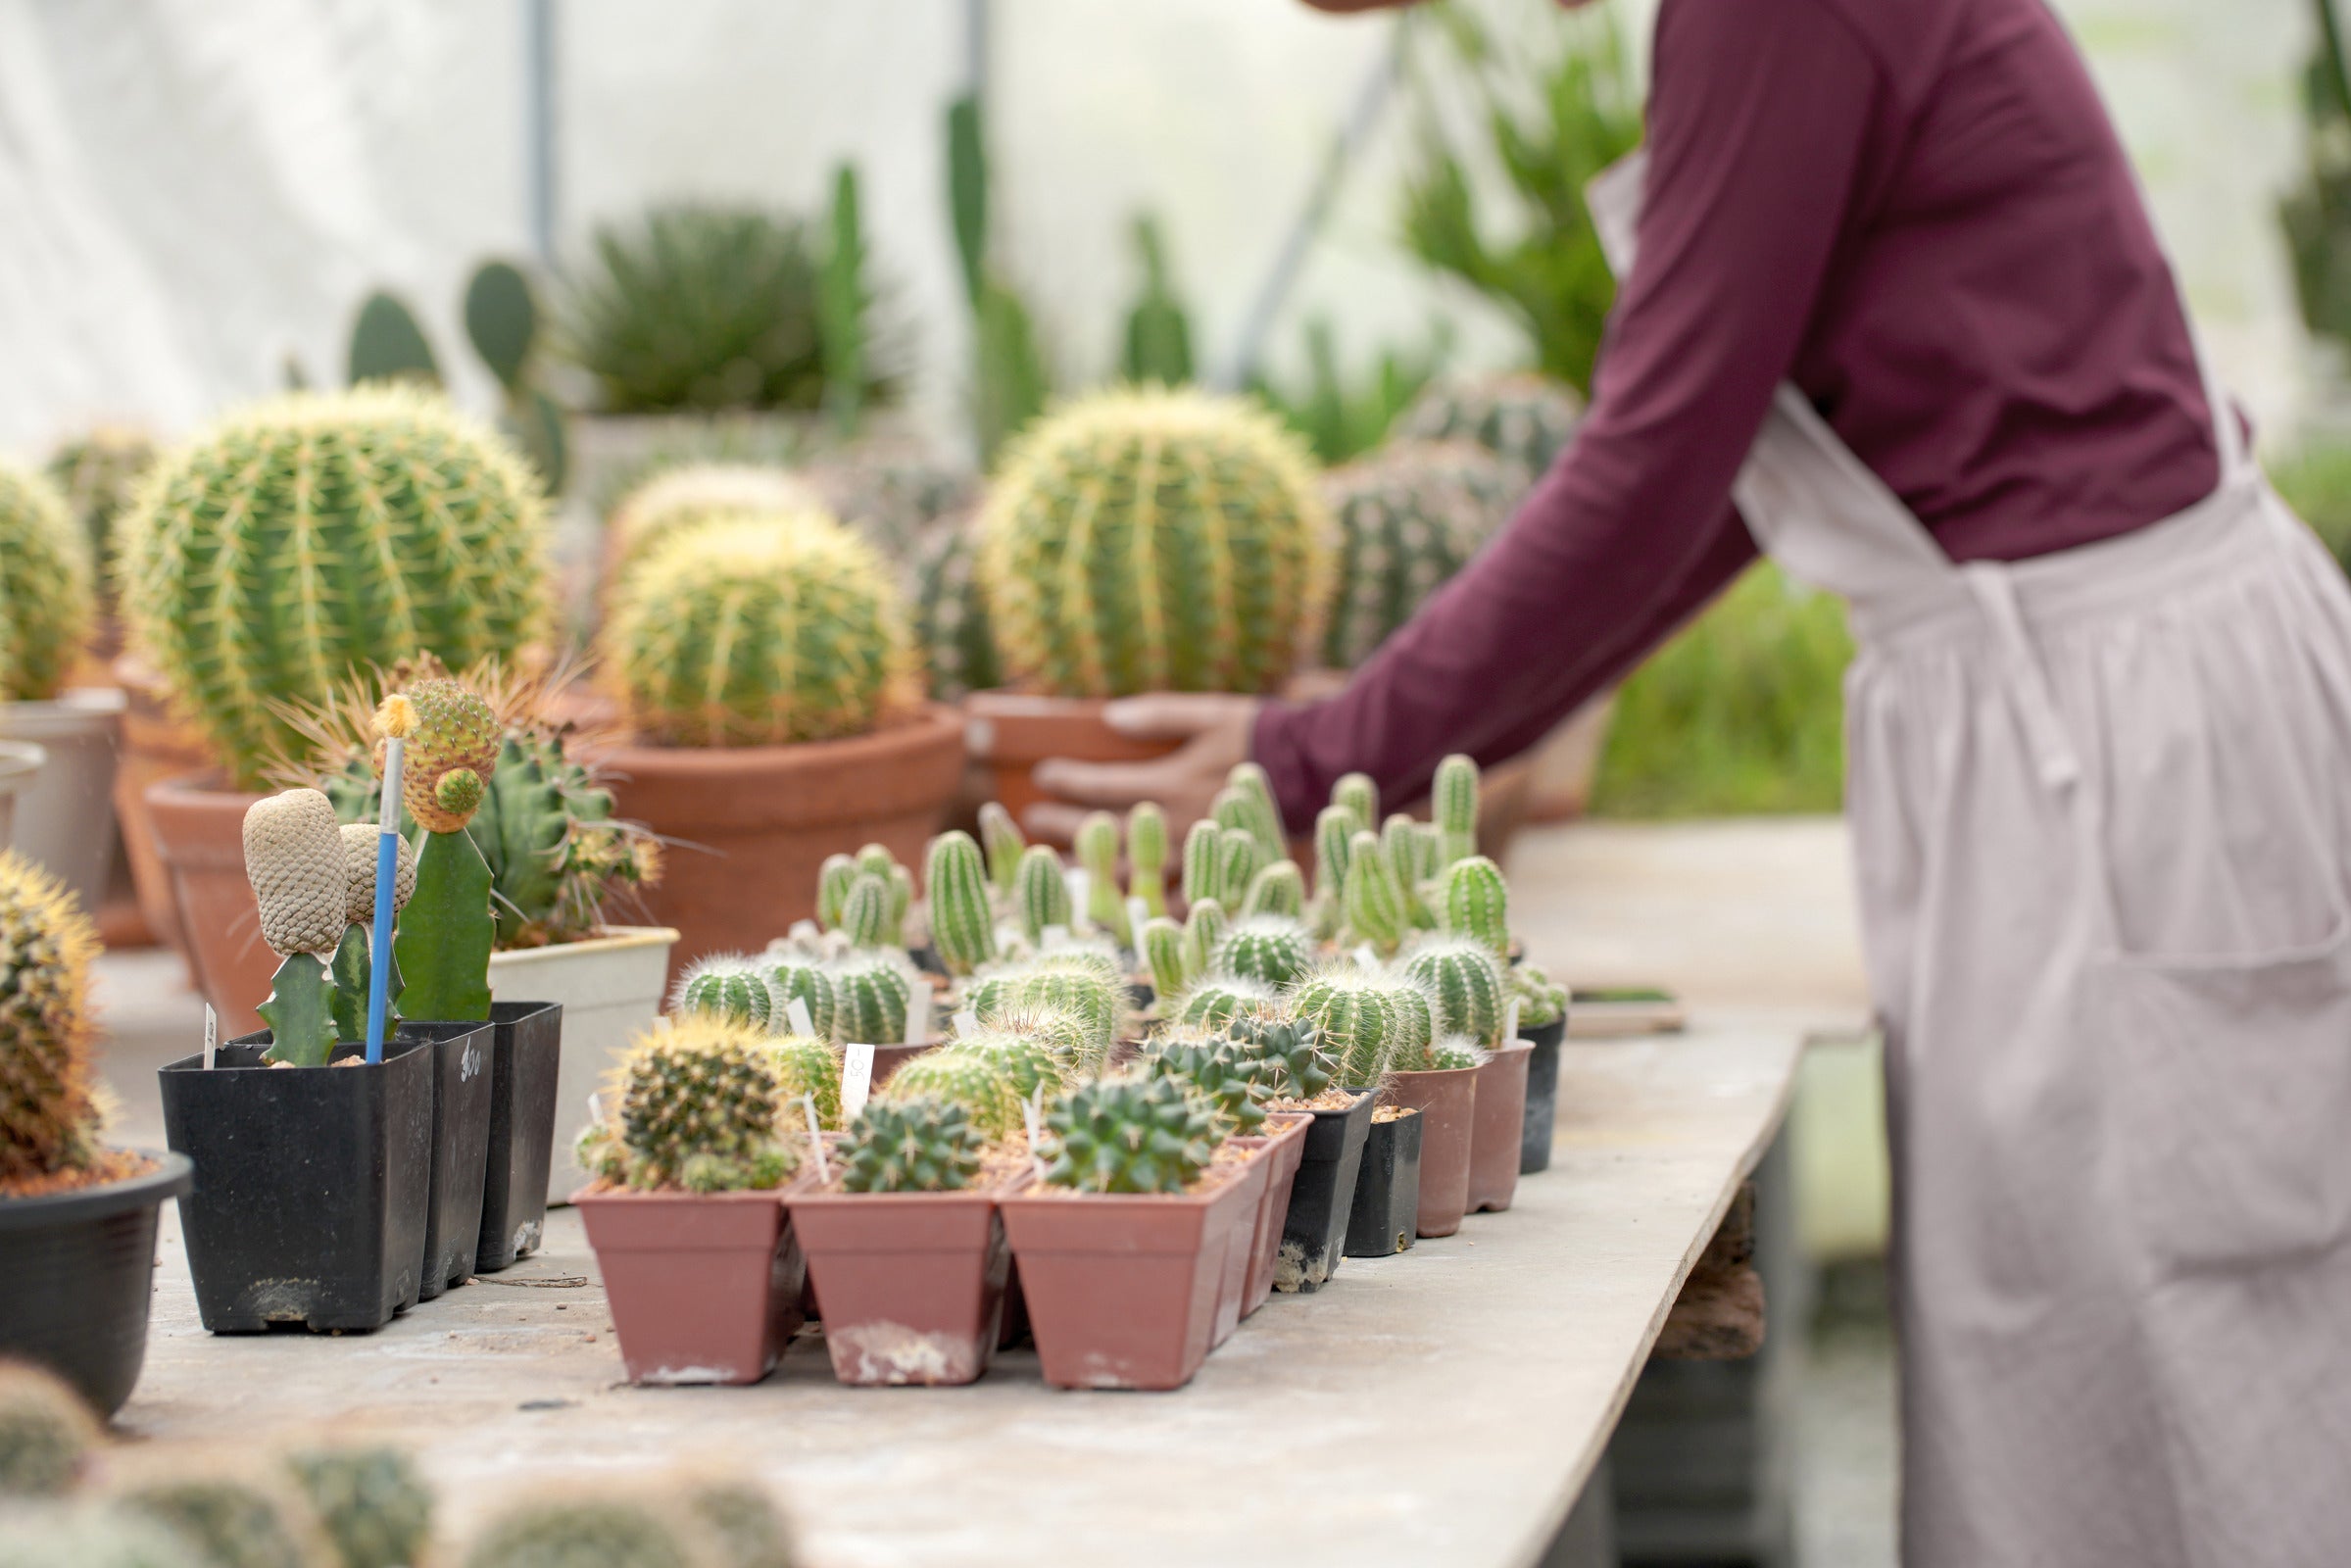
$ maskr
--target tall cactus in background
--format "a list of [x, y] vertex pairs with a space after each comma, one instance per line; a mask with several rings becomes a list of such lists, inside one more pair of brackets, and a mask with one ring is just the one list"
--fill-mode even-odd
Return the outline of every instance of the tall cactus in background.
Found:
[[0, 699], [40, 701], [55, 698], [92, 624], [94, 563], [88, 542], [70, 514], [66, 500], [47, 479], [34, 472], [0, 462]]
[[1229, 927], [1229, 918], [1222, 905], [1214, 899], [1202, 899], [1191, 905], [1183, 930], [1184, 961], [1195, 975], [1205, 973], [1211, 966], [1215, 950]]
[[1181, 870], [1181, 887], [1187, 906], [1196, 906], [1205, 900], [1218, 900], [1222, 887], [1221, 829], [1212, 818], [1202, 818], [1193, 823], [1184, 841]]
[[1514, 469], [1494, 455], [1469, 441], [1398, 443], [1328, 474], [1323, 493], [1335, 523], [1335, 590], [1320, 649], [1321, 662], [1332, 669], [1351, 669], [1363, 662], [1506, 521], [1525, 485]]
[[1051, 394], [1051, 376], [1025, 301], [990, 257], [990, 172], [981, 108], [978, 96], [967, 94], [952, 103], [947, 114], [949, 187], [952, 222], [973, 320], [974, 361], [970, 393], [977, 446], [984, 466], [992, 468], [1007, 441], [1022, 431], [1043, 410]]
[[819, 271], [817, 294], [817, 333], [823, 371], [823, 406], [838, 437], [855, 435], [867, 396], [868, 319], [876, 298], [867, 274], [868, 257], [860, 215], [859, 182], [855, 165], [844, 163], [835, 170], [832, 200], [827, 217], [828, 239]]
[[1438, 831], [1438, 871], [1476, 855], [1481, 775], [1473, 760], [1462, 754], [1452, 754], [1442, 760], [1436, 772], [1432, 792], [1435, 825]]
[[88, 1167], [98, 1152], [99, 1084], [94, 1057], [97, 1032], [89, 999], [89, 967], [99, 949], [95, 928], [61, 884], [35, 865], [12, 852], [0, 853], [0, 1195], [16, 1184], [40, 1181]]
[[793, 744], [864, 734], [915, 700], [912, 653], [898, 593], [871, 548], [821, 514], [714, 520], [676, 536], [654, 552], [623, 584], [606, 633], [605, 651], [637, 727], [659, 743], [719, 747]]
[[1507, 957], [1509, 946], [1506, 882], [1498, 867], [1489, 858], [1474, 856], [1447, 867], [1439, 889], [1440, 916], [1445, 930], [1476, 940], [1499, 957]]
[[1163, 241], [1156, 219], [1149, 214], [1136, 217], [1132, 233], [1142, 275], [1142, 290], [1126, 317], [1121, 370], [1124, 379], [1133, 383], [1155, 382], [1169, 387], [1191, 382], [1194, 372], [1189, 317], [1172, 281]]
[[928, 848], [924, 880], [928, 898], [932, 945], [951, 975], [967, 975], [996, 957], [996, 939], [987, 877], [981, 851], [970, 835], [956, 829], [936, 837]]
[[1356, 830], [1375, 830], [1381, 822], [1379, 790], [1375, 782], [1365, 773], [1351, 772], [1344, 775], [1334, 784], [1331, 803], [1346, 809], [1353, 817]]
[[1129, 811], [1126, 829], [1128, 858], [1130, 863], [1129, 896], [1140, 900], [1147, 915], [1156, 918], [1166, 913], [1165, 873], [1169, 852], [1167, 825], [1162, 808], [1153, 802], [1141, 802]]
[[1320, 612], [1326, 575], [1325, 519], [1312, 481], [1312, 460], [1293, 435], [1255, 405], [1193, 392], [1147, 388], [1111, 391], [1072, 404], [1036, 424], [1009, 456], [982, 516], [983, 573], [1007, 672], [1059, 696], [1115, 696], [1150, 690], [1262, 692], [1275, 688], [1293, 667], [1302, 627], [1310, 630]]
[[1426, 988], [1433, 1002], [1438, 1034], [1466, 1036], [1479, 1048], [1492, 1049], [1500, 1046], [1508, 989], [1499, 961], [1486, 946], [1469, 937], [1433, 940], [1416, 947], [1401, 962], [1404, 974]]
[[1149, 920], [1140, 936], [1139, 947], [1150, 973], [1154, 991], [1158, 996], [1171, 999], [1180, 995], [1200, 975], [1199, 967], [1191, 962], [1186, 947], [1183, 928], [1170, 918], [1158, 915]]
[[125, 609], [174, 693], [206, 731], [239, 787], [259, 788], [271, 754], [295, 750], [300, 738], [276, 703], [326, 701], [336, 682], [358, 669], [429, 651], [459, 668], [485, 655], [511, 656], [545, 626], [544, 503], [534, 479], [502, 442], [435, 397], [399, 387], [369, 387], [344, 393], [289, 395], [229, 416], [159, 463], [123, 523]]
[[1044, 942], [1048, 929], [1057, 927], [1065, 931], [1072, 925], [1072, 911], [1067, 886], [1058, 855], [1047, 845], [1036, 845], [1025, 851], [1018, 864], [1011, 904], [1021, 928], [1032, 945]]
[[1078, 860], [1088, 874], [1088, 918], [1095, 926], [1111, 934], [1122, 948], [1132, 946], [1132, 935], [1117, 879], [1120, 854], [1119, 819], [1106, 811], [1091, 812], [1082, 822], [1072, 844]]

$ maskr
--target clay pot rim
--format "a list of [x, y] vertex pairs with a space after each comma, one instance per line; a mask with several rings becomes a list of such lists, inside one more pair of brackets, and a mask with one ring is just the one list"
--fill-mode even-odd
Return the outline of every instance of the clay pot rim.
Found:
[[710, 1193], [697, 1193], [673, 1189], [641, 1190], [614, 1188], [595, 1190], [594, 1183], [576, 1190], [566, 1200], [574, 1205], [608, 1202], [640, 1204], [735, 1202], [740, 1203], [764, 1202], [779, 1204], [805, 1177], [797, 1171], [789, 1180], [773, 1189], [742, 1189]]
[[635, 738], [611, 747], [595, 748], [593, 760], [601, 766], [624, 775], [634, 766], [674, 773], [685, 770], [682, 763], [707, 774], [762, 774], [829, 771], [861, 763], [881, 763], [901, 754], [944, 746], [950, 730], [959, 750], [966, 720], [954, 707], [927, 701], [906, 717], [864, 734], [790, 744], [730, 747], [651, 744]]
[[905, 1209], [929, 1204], [984, 1204], [993, 1207], [1000, 1199], [1028, 1187], [1037, 1180], [1034, 1170], [1022, 1169], [991, 1186], [929, 1192], [860, 1193], [835, 1190], [810, 1183], [806, 1189], [792, 1194], [792, 1203], [848, 1204]]

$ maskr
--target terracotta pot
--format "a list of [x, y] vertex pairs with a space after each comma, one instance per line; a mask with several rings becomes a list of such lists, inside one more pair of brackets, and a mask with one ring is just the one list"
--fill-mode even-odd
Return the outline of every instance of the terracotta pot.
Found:
[[1240, 1181], [1247, 1191], [1247, 1210], [1230, 1235], [1209, 1348], [1220, 1346], [1234, 1333], [1245, 1314], [1249, 1274], [1256, 1251], [1256, 1240], [1269, 1177], [1273, 1168], [1269, 1140], [1257, 1137], [1234, 1140], [1250, 1151]]
[[1510, 1207], [1519, 1176], [1525, 1130], [1525, 1109], [1534, 1043], [1523, 1038], [1501, 1047], [1488, 1063], [1478, 1069], [1467, 1204], [1472, 1211], [1501, 1211]]
[[116, 661], [112, 670], [125, 697], [121, 747], [114, 783], [115, 810], [142, 917], [153, 939], [184, 951], [172, 879], [158, 851], [146, 801], [146, 791], [165, 780], [208, 772], [219, 764], [199, 730], [173, 713], [162, 679], [152, 664], [138, 655], [128, 653]]
[[47, 753], [47, 763], [18, 799], [13, 831], [6, 842], [61, 879], [86, 911], [94, 915], [104, 901], [116, 842], [112, 794], [124, 704], [123, 693], [113, 687], [71, 689], [54, 701], [0, 703], [0, 739], [37, 744]]
[[994, 1191], [889, 1194], [820, 1192], [801, 1189], [789, 1200], [793, 1228], [806, 1254], [835, 1376], [843, 1385], [968, 1385], [986, 1371], [999, 1339], [1010, 1255]]
[[1273, 1289], [1289, 1207], [1307, 1138], [1316, 1120], [1310, 1112], [1274, 1112], [1269, 1115], [1266, 1142], [1266, 1186], [1254, 1228], [1240, 1315], [1245, 1319], [1265, 1303]]
[[1040, 696], [1004, 691], [971, 693], [964, 705], [972, 726], [974, 752], [986, 758], [993, 777], [995, 798], [1019, 821], [1029, 807], [1053, 798], [1035, 786], [1031, 774], [1037, 763], [1055, 757], [1085, 761], [1137, 761], [1165, 756], [1176, 748], [1177, 742], [1136, 739], [1112, 730], [1102, 717], [1105, 701]]
[[1416, 1233], [1422, 1239], [1454, 1235], [1468, 1209], [1469, 1172], [1474, 1131], [1479, 1068], [1393, 1073], [1382, 1093], [1383, 1102], [1421, 1110], [1423, 1122]]
[[802, 1319], [799, 1305], [807, 1270], [780, 1193], [771, 1191], [708, 1194], [582, 1191], [573, 1195], [597, 1257], [628, 1379], [635, 1384], [750, 1384], [767, 1375]]
[[271, 976], [281, 959], [262, 940], [258, 903], [245, 873], [242, 844], [242, 817], [260, 796], [227, 789], [203, 778], [180, 778], [150, 785], [143, 796], [155, 852], [170, 877], [182, 942], [198, 989], [219, 1014], [220, 1038], [259, 1032], [264, 1026], [255, 1008], [269, 996]]
[[1001, 1204], [1045, 1379], [1064, 1388], [1170, 1390], [1189, 1382], [1210, 1348], [1237, 1231], [1251, 1236], [1264, 1164], [1253, 1159], [1229, 1179], [1203, 1192], [1175, 1195], [1041, 1195], [1036, 1189], [1005, 1196]]
[[680, 931], [671, 970], [711, 952], [758, 952], [796, 921], [813, 915], [817, 875], [825, 856], [879, 841], [902, 862], [918, 866], [941, 814], [955, 794], [963, 764], [963, 719], [954, 709], [928, 704], [918, 718], [866, 736], [789, 747], [705, 748], [622, 747], [597, 758], [612, 774], [617, 815], [639, 819], [672, 842], [661, 882], [645, 896], [654, 918]]

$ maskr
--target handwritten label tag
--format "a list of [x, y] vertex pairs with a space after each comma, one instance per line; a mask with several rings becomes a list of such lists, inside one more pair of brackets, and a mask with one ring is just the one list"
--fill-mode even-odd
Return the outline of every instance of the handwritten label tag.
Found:
[[215, 1068], [219, 1038], [219, 1020], [215, 1009], [209, 1003], [205, 1008], [205, 1027], [202, 1065], [207, 1070]]
[[953, 1016], [953, 1025], [956, 1039], [967, 1038], [979, 1031], [980, 1021], [974, 1011], [963, 1009], [955, 1012]]
[[817, 1165], [820, 1182], [830, 1183], [829, 1167], [813, 1094], [801, 1097], [812, 1150]]
[[1521, 999], [1514, 997], [1506, 1004], [1505, 1025], [1502, 1038], [1506, 1044], [1515, 1043], [1520, 1039], [1519, 1024]]
[[864, 1108], [870, 1094], [875, 1057], [875, 1047], [870, 1044], [852, 1043], [845, 1046], [841, 1100], [844, 1125], [854, 1120]]
[[796, 1036], [810, 1037], [816, 1034], [805, 998], [793, 997], [787, 1005], [787, 1016], [790, 1029]]
[[1092, 928], [1089, 913], [1091, 906], [1091, 873], [1083, 866], [1073, 866], [1064, 870], [1064, 880], [1077, 929], [1082, 931]]

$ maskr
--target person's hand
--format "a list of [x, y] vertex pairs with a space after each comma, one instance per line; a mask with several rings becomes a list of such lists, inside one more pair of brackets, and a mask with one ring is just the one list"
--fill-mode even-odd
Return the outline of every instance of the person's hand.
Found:
[[1143, 761], [1082, 762], [1058, 758], [1039, 763], [1033, 774], [1039, 788], [1058, 799], [1030, 807], [1021, 825], [1035, 838], [1067, 845], [1090, 809], [1121, 810], [1144, 800], [1155, 801], [1165, 811], [1171, 837], [1178, 841], [1191, 822], [1207, 814], [1233, 766], [1248, 759], [1251, 732], [1260, 703], [1255, 697], [1208, 694], [1160, 694], [1119, 700], [1106, 706], [1104, 716], [1110, 727], [1136, 738], [1181, 740], [1184, 744], [1167, 756]]

